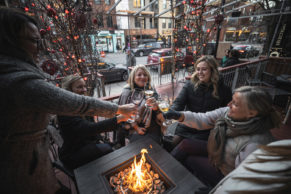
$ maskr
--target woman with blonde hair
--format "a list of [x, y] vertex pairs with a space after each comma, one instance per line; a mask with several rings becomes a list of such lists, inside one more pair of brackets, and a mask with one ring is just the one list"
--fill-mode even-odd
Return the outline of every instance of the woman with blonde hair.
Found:
[[[194, 112], [204, 112], [213, 110], [217, 108], [226, 106], [231, 99], [232, 93], [230, 88], [224, 84], [222, 79], [219, 75], [218, 67], [218, 63], [213, 56], [206, 55], [199, 58], [196, 62], [194, 66], [195, 70], [191, 77], [191, 81], [189, 81], [185, 84], [175, 100], [174, 101], [170, 109], [177, 111], [185, 111], [183, 110]], [[181, 140], [185, 138], [207, 140], [210, 130], [199, 131], [193, 128], [179, 123], [176, 128], [175, 133], [173, 140], [173, 147], [178, 144]]]
[[125, 144], [125, 137], [128, 136], [131, 142], [136, 140], [145, 136], [151, 137], [153, 139], [158, 143], [161, 143], [161, 139], [162, 135], [161, 129], [163, 118], [161, 113], [155, 101], [158, 97], [156, 90], [152, 87], [151, 82], [151, 77], [149, 72], [144, 65], [136, 65], [132, 70], [129, 76], [127, 85], [123, 89], [123, 90], [119, 99], [119, 105], [126, 104], [131, 102], [131, 95], [134, 90], [140, 90], [143, 92], [146, 90], [153, 90], [153, 96], [149, 100], [153, 103], [152, 107], [145, 106], [146, 102], [146, 99], [143, 99], [140, 104], [137, 118], [134, 123], [130, 123], [126, 122], [121, 125], [121, 128], [118, 134], [118, 141], [123, 147]]
[[211, 188], [217, 184], [221, 179], [232, 171], [251, 153], [258, 148], [259, 145], [265, 145], [275, 140], [269, 130], [280, 126], [281, 120], [279, 113], [274, 108], [272, 104], [272, 99], [269, 93], [258, 87], [248, 86], [245, 86], [235, 89], [232, 99], [228, 106], [204, 113], [196, 113], [188, 111], [179, 112], [171, 110], [166, 113], [165, 117], [171, 119], [175, 119], [186, 125], [202, 131], [213, 128], [210, 133], [208, 141], [185, 139], [170, 153], [205, 184]]

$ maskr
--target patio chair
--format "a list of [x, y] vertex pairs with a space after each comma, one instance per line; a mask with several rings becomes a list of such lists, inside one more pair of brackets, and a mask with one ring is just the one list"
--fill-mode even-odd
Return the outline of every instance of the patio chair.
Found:
[[[54, 126], [50, 124], [47, 128], [48, 132], [49, 140], [49, 150], [50, 156], [52, 163], [53, 168], [54, 168], [60, 171], [66, 175], [74, 184], [76, 189], [76, 192], [79, 193], [75, 177], [73, 170], [65, 166], [59, 158], [59, 149], [62, 145], [63, 144], [63, 140], [60, 134], [59, 135], [59, 130]], [[59, 179], [58, 181], [61, 186], [61, 187], [69, 189], [72, 194], [72, 185], [68, 185], [71, 187], [69, 188], [63, 184]], [[69, 180], [69, 184], [71, 183]]]

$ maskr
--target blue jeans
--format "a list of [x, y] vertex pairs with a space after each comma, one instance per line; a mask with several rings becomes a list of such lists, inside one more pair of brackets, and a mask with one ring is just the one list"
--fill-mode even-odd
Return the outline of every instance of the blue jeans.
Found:
[[181, 143], [176, 146], [171, 153], [173, 157], [174, 157], [183, 164], [183, 165], [206, 185], [212, 187], [213, 187], [224, 177], [222, 173], [215, 168], [215, 167], [211, 165], [208, 159], [207, 145], [207, 141], [195, 139], [184, 139]]

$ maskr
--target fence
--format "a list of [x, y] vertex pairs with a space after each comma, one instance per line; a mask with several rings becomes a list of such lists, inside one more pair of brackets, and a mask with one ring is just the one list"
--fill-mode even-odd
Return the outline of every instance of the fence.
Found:
[[[223, 77], [224, 83], [228, 86], [233, 90], [241, 86], [246, 85], [250, 85], [251, 81], [257, 80], [262, 82], [262, 76], [264, 72], [268, 72], [270, 74], [278, 75], [286, 73], [291, 75], [291, 64], [289, 60], [283, 59], [280, 60], [279, 58], [275, 59], [263, 59], [244, 63], [236, 65], [230, 67], [222, 68], [219, 70], [222, 77]], [[163, 67], [162, 63], [155, 64], [149, 64], [145, 66], [149, 69], [154, 83], [159, 83], [155, 86], [163, 88], [168, 88], [165, 90], [172, 90], [172, 88], [178, 88], [176, 87], [162, 87], [171, 84], [172, 77], [168, 67]], [[190, 78], [185, 68], [179, 70], [174, 72], [175, 82], [182, 85], [185, 79], [189, 80]], [[101, 99], [113, 102], [118, 102], [119, 94], [114, 96], [106, 97], [101, 98]], [[113, 140], [114, 133], [110, 132], [104, 135], [109, 139]], [[165, 92], [172, 93], [171, 91], [167, 91]], [[276, 64], [277, 68], [274, 67]], [[280, 71], [277, 70], [280, 69]]]

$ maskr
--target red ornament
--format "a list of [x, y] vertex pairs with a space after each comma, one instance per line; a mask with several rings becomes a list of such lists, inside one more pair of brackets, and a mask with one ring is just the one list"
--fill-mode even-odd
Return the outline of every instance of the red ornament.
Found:
[[47, 31], [44, 29], [40, 29], [40, 34], [41, 36], [45, 35]]
[[58, 71], [58, 67], [56, 63], [55, 62], [51, 60], [46, 60], [48, 61], [44, 61], [42, 65], [41, 64], [41, 68], [43, 69], [43, 71], [51, 75], [53, 75]]
[[24, 8], [25, 12], [28, 12], [30, 10], [28, 9], [30, 8], [26, 7]]
[[53, 17], [56, 16], [56, 12], [55, 9], [54, 9], [50, 7], [47, 9], [47, 13], [49, 17]]
[[93, 20], [94, 25], [95, 24], [99, 23], [98, 22], [98, 21], [95, 17]]

